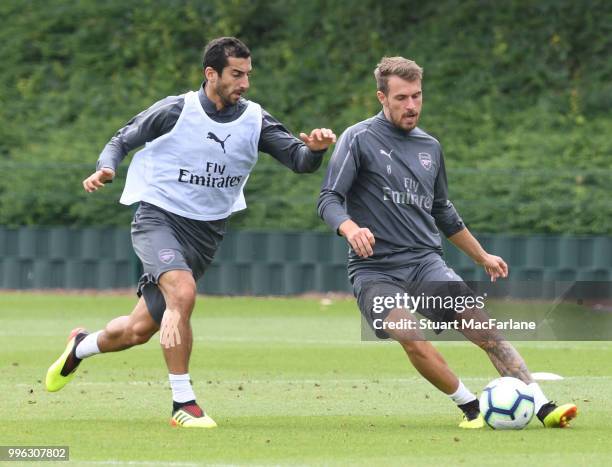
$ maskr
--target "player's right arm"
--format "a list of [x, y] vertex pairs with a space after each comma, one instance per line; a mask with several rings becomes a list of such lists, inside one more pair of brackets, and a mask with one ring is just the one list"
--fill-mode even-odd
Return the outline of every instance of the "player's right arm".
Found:
[[171, 131], [174, 127], [184, 106], [184, 100], [182, 96], [170, 96], [157, 102], [152, 106], [130, 119], [124, 127], [117, 131], [104, 148], [98, 159], [95, 172], [81, 182], [86, 192], [92, 192], [97, 190], [113, 180], [118, 165], [130, 151]]
[[373, 255], [373, 247], [375, 243], [375, 238], [371, 231], [366, 227], [361, 227], [349, 218], [338, 227], [338, 232], [347, 239], [353, 250], [361, 257], [368, 257]]
[[318, 212], [320, 216], [335, 232], [345, 237], [356, 254], [362, 257], [372, 256], [375, 239], [371, 231], [365, 227], [361, 227], [351, 219], [346, 210], [346, 198], [358, 175], [359, 165], [359, 150], [355, 127], [351, 127], [342, 134], [336, 146], [329, 163], [318, 201]]

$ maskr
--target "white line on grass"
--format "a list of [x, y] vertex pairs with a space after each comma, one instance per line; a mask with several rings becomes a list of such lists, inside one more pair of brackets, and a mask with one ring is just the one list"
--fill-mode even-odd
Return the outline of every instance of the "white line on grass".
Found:
[[[168, 461], [131, 461], [109, 460], [104, 461], [77, 461], [81, 464], [92, 465], [122, 465], [153, 466], [200, 466], [205, 464], [200, 463]], [[234, 464], [209, 464], [207, 465], [227, 466], [231, 466]]]
[[304, 344], [327, 345], [360, 345], [364, 343], [358, 337], [352, 340], [317, 339], [309, 338], [284, 338], [263, 336], [261, 337], [232, 337], [225, 336], [221, 337], [217, 336], [196, 336], [193, 341], [200, 342], [217, 342], [240, 343], [255, 343], [268, 344], [272, 343], [289, 344]]
[[[362, 341], [359, 336], [352, 339], [326, 339], [266, 336], [251, 336], [247, 337], [235, 336], [208, 336], [195, 336], [193, 341], [205, 343], [233, 343], [272, 344], [319, 345], [356, 346], [380, 344], [390, 345], [395, 343], [391, 340], [377, 341], [370, 340]], [[608, 341], [512, 341], [515, 345], [525, 348], [560, 349], [570, 349], [609, 350], [612, 346], [612, 342]], [[18, 334], [14, 332], [0, 331], [0, 337], [22, 338], [27, 337], [65, 337], [65, 334], [53, 333]], [[444, 347], [467, 346], [473, 346], [470, 342], [460, 341], [431, 341], [436, 346]]]
[[[172, 461], [131, 461], [109, 460], [103, 461], [76, 461], [81, 464], [92, 465], [122, 465], [155, 466], [159, 465], [164, 466], [200, 466], [205, 465], [211, 467], [234, 467], [242, 464], [237, 464], [205, 463], [182, 462]], [[255, 467], [259, 465], [269, 465], [267, 464], [249, 464], [250, 466]]]
[[[360, 384], [411, 383], [417, 381], [426, 381], [420, 376], [396, 378], [340, 378], [328, 379], [324, 378], [314, 379], [251, 379], [225, 380], [212, 378], [214, 384], [221, 384], [225, 385], [272, 384], [278, 385], [293, 384]], [[110, 386], [119, 385], [123, 386], [127, 385], [138, 386], [148, 385], [155, 386], [164, 386], [168, 385], [168, 381], [164, 380], [154, 380], [150, 381], [109, 381], [105, 382], [77, 381], [78, 386]], [[591, 381], [606, 380], [612, 380], [612, 375], [608, 376], [598, 375], [590, 375], [588, 376], [565, 376], [563, 380]], [[492, 374], [485, 376], [462, 376], [462, 380], [469, 381], [480, 381], [496, 377]], [[0, 383], [0, 386], [21, 387], [26, 387], [31, 388], [33, 384], [22, 383], [12, 384], [4, 383]], [[200, 384], [205, 384], [205, 378], [197, 382]]]
[[[358, 336], [354, 339], [341, 339], [288, 338], [271, 337], [267, 336], [256, 337], [252, 336], [246, 337], [218, 336], [196, 336], [193, 340], [197, 342], [242, 343], [255, 343], [268, 344], [272, 343], [287, 344], [341, 345], [346, 346], [372, 345], [375, 344], [394, 344], [393, 340], [361, 340]], [[585, 347], [589, 349], [600, 349], [607, 350], [611, 348], [612, 342], [608, 341], [511, 341], [515, 344], [524, 347], [550, 349], [567, 349], [579, 344], [579, 350]], [[436, 346], [444, 347], [467, 346], [473, 346], [472, 342], [458, 340], [456, 341], [431, 341]]]

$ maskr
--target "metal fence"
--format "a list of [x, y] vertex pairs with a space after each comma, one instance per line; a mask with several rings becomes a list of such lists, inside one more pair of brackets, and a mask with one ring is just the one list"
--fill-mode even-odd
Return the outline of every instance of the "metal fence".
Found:
[[[344, 239], [332, 234], [315, 232], [265, 232], [236, 231], [228, 233], [213, 263], [199, 284], [200, 292], [231, 295], [239, 294], [278, 295], [350, 290], [346, 274], [347, 245]], [[132, 250], [128, 229], [103, 228], [25, 227], [13, 229], [0, 227], [0, 289], [34, 289], [55, 288], [78, 289], [107, 289], [133, 287], [140, 273], [140, 265]], [[479, 239], [486, 249], [502, 256], [509, 263], [512, 280], [556, 281], [605, 281], [612, 280], [612, 237], [479, 235]], [[447, 262], [466, 280], [486, 280], [485, 272], [454, 247], [445, 244]]]

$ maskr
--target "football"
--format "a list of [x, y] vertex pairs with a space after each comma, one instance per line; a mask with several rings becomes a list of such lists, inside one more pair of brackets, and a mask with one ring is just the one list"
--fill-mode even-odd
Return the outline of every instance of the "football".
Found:
[[534, 398], [531, 389], [523, 382], [517, 378], [507, 377], [501, 377], [490, 382], [484, 389], [479, 399], [480, 409], [485, 421], [491, 428], [500, 430], [505, 429], [522, 429], [530, 422], [534, 414]]

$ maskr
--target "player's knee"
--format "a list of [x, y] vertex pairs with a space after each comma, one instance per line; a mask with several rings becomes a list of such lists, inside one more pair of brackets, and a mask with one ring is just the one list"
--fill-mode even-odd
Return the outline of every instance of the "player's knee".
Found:
[[185, 306], [193, 305], [196, 295], [196, 284], [192, 274], [188, 271], [169, 271], [160, 277], [159, 285], [166, 299], [166, 303], [168, 307], [174, 309], [178, 308], [181, 309]]
[[174, 304], [175, 304], [174, 308], [177, 308], [179, 311], [184, 310], [190, 310], [195, 302], [197, 292], [196, 287], [195, 281], [190, 281], [186, 280], [176, 284], [172, 291]]
[[148, 342], [152, 336], [152, 334], [144, 333], [133, 332], [131, 336], [131, 345], [140, 345], [144, 344]]
[[155, 330], [148, 327], [144, 326], [140, 323], [134, 323], [131, 327], [129, 335], [129, 344], [133, 346], [136, 345], [140, 345], [144, 344], [149, 341], [154, 334]]
[[474, 340], [473, 343], [479, 347], [486, 352], [487, 352], [494, 346], [494, 342], [493, 341], [481, 340]]
[[409, 356], [417, 358], [428, 358], [430, 353], [431, 346], [427, 341], [417, 340], [410, 340], [401, 342], [402, 346], [408, 354]]
[[495, 333], [488, 333], [479, 336], [476, 338], [472, 339], [472, 342], [486, 352], [489, 352], [493, 350], [498, 346], [499, 342], [503, 341], [503, 337], [499, 334]]
[[120, 338], [124, 333], [129, 324], [129, 316], [121, 316], [112, 320], [105, 326], [104, 331], [107, 336], [112, 339]]

